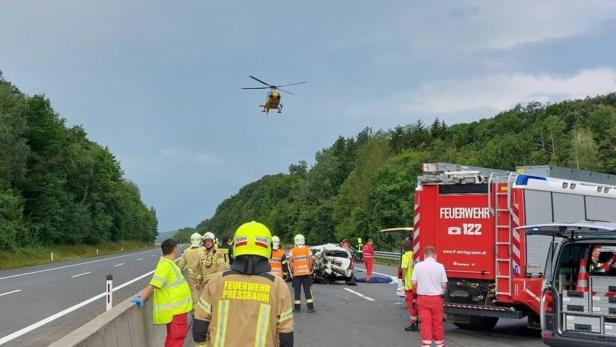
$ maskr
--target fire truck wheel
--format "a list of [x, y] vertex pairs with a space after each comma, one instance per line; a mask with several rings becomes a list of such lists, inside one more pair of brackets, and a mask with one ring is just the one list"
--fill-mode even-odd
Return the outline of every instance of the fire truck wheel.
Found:
[[462, 329], [473, 330], [484, 330], [482, 331], [491, 330], [496, 325], [498, 321], [498, 317], [488, 317], [470, 316], [469, 323], [462, 323], [454, 322], [453, 324], [457, 327]]

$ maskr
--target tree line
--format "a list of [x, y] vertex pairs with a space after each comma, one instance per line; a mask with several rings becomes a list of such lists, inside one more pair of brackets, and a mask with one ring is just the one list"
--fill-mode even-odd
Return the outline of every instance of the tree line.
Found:
[[109, 241], [130, 240], [154, 241], [157, 234], [157, 220], [155, 210], [146, 206], [141, 200], [139, 189], [135, 184], [125, 179], [119, 163], [109, 149], [89, 140], [85, 130], [79, 126], [70, 127], [53, 109], [49, 100], [42, 95], [27, 96], [3, 78], [0, 71], [0, 249], [13, 250], [23, 246], [62, 244], [98, 244]]
[[412, 225], [414, 191], [422, 163], [442, 161], [507, 170], [513, 170], [518, 165], [548, 164], [616, 174], [616, 92], [608, 95], [545, 105], [533, 102], [525, 106], [520, 105], [487, 119], [449, 126], [438, 119], [427, 125], [420, 121], [385, 131], [367, 128], [352, 138], [339, 137], [331, 146], [316, 153], [314, 164], [310, 166], [304, 161], [289, 166], [289, 172], [266, 176], [241, 188], [238, 193], [223, 201], [212, 217], [185, 231], [211, 231], [219, 235], [229, 235], [242, 223], [253, 219], [262, 221], [286, 242], [292, 242], [293, 234], [300, 233], [305, 235], [309, 244], [339, 241], [345, 238], [372, 237], [380, 247], [393, 241], [377, 233], [382, 228]]

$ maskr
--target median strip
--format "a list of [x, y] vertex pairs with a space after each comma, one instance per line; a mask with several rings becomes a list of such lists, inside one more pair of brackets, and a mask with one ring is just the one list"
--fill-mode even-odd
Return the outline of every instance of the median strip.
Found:
[[360, 297], [372, 302], [376, 301], [376, 300], [361, 293], [355, 291], [348, 288], [344, 288], [344, 290], [345, 290]]

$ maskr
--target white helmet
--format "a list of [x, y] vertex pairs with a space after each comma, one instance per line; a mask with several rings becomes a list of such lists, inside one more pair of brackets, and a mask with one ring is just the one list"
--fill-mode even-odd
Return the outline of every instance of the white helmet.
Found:
[[207, 232], [203, 235], [202, 240], [204, 241], [208, 239], [212, 239], [210, 240], [215, 241], [215, 235], [211, 232]]
[[280, 248], [280, 238], [277, 236], [273, 236], [272, 239], [272, 248], [276, 250]]
[[192, 234], [190, 239], [191, 243], [191, 247], [195, 248], [200, 246], [202, 238], [201, 234], [195, 232], [195, 233]]
[[303, 235], [299, 234], [297, 234], [294, 239], [294, 242], [297, 247], [303, 247], [305, 243], [305, 239]]

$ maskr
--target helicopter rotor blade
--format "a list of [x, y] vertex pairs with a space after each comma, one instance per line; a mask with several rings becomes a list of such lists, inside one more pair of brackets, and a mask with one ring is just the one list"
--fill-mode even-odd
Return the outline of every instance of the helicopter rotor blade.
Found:
[[243, 88], [240, 88], [245, 90], [248, 89], [272, 89], [269, 87], [247, 87]]
[[285, 89], [275, 88], [278, 90], [284, 92], [288, 94], [294, 95], [294, 93], [289, 91], [283, 90]]
[[253, 76], [249, 76], [250, 78], [259, 82], [269, 87], [275, 87], [271, 85]]
[[296, 85], [308, 83], [306, 81], [302, 81], [302, 82], [293, 83], [287, 84], [276, 86], [277, 87], [283, 87]]

